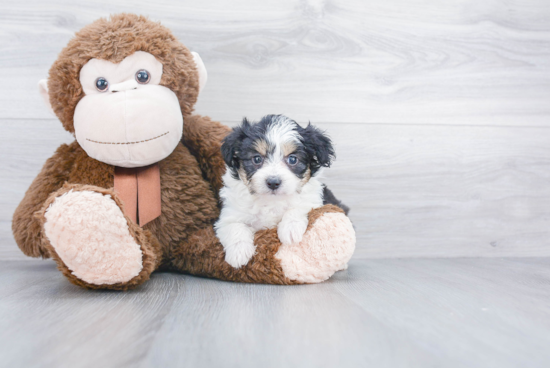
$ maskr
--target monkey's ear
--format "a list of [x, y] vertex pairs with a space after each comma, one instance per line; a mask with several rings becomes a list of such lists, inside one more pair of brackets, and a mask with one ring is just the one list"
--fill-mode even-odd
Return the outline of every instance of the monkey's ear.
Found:
[[207, 71], [203, 62], [201, 58], [198, 53], [194, 52], [190, 52], [193, 56], [198, 72], [199, 76], [199, 93], [203, 90], [206, 84], [207, 80]]
[[54, 116], [56, 115], [52, 107], [50, 102], [47, 81], [46, 79], [43, 79], [39, 81], [38, 86], [39, 92], [43, 99], [48, 109]]

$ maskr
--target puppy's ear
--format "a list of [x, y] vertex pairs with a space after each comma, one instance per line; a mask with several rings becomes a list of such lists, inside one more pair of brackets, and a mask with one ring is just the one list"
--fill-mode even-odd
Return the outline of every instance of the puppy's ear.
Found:
[[309, 123], [307, 127], [301, 131], [303, 139], [304, 148], [311, 158], [311, 169], [313, 175], [322, 167], [329, 167], [335, 158], [335, 152], [330, 138], [323, 132]]
[[233, 128], [232, 132], [224, 139], [221, 147], [222, 155], [226, 164], [231, 168], [235, 170], [239, 168], [239, 163], [238, 154], [241, 147], [242, 142], [246, 137], [246, 131], [250, 126], [250, 124], [246, 118], [244, 118], [242, 123], [240, 126]]

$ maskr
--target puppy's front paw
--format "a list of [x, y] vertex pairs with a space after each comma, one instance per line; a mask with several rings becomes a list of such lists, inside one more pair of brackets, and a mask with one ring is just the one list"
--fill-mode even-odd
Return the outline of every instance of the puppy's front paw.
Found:
[[298, 243], [301, 241], [306, 230], [308, 222], [307, 217], [302, 218], [304, 219], [299, 219], [285, 220], [283, 219], [278, 226], [278, 236], [282, 244], [288, 245]]
[[235, 268], [239, 268], [247, 264], [253, 256], [255, 252], [255, 247], [253, 241], [240, 241], [225, 248], [225, 261], [233, 267]]

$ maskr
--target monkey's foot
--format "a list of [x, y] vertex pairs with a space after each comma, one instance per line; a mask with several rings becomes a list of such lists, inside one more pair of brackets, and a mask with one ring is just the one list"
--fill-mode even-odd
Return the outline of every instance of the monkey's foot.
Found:
[[[148, 277], [151, 270], [145, 275], [140, 275], [144, 267], [142, 247], [137, 242], [138, 236], [131, 234], [128, 222], [117, 202], [108, 194], [90, 190], [69, 190], [55, 197], [44, 213], [45, 218], [44, 229], [51, 246], [55, 252], [54, 257], [60, 263], [60, 267], [72, 282], [87, 287], [99, 287], [123, 289], [133, 285], [126, 285], [132, 280], [131, 284], [135, 284], [138, 278]], [[131, 224], [141, 230], [137, 225]]]
[[317, 283], [326, 280], [336, 272], [347, 268], [347, 264], [355, 249], [356, 238], [354, 230], [350, 220], [337, 206], [327, 205], [309, 212], [309, 221], [308, 228], [299, 244], [281, 244], [275, 257], [279, 259], [286, 277], [290, 279], [305, 283]]

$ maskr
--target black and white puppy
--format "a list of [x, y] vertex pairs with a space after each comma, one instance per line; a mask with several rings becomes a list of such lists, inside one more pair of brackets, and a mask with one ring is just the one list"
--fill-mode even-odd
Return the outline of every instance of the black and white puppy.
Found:
[[307, 227], [308, 221], [307, 215], [313, 209], [328, 203], [337, 205], [344, 209], [347, 215], [348, 208], [335, 198], [331, 191], [316, 178], [323, 167], [329, 167], [335, 155], [331, 140], [321, 131], [310, 124], [304, 129], [294, 121], [282, 115], [268, 115], [252, 125], [246, 119], [227, 136], [222, 144], [222, 152], [227, 168], [223, 177], [224, 185], [220, 192], [222, 207], [220, 217], [215, 226], [216, 233], [224, 248], [226, 262], [236, 268], [246, 265], [255, 253], [254, 234], [257, 230], [278, 227], [278, 237], [283, 244], [293, 244], [301, 241]]

